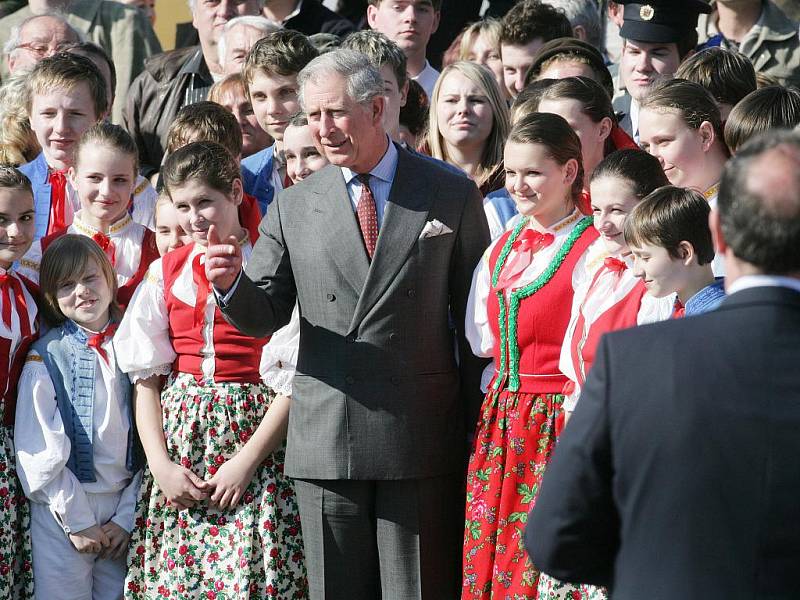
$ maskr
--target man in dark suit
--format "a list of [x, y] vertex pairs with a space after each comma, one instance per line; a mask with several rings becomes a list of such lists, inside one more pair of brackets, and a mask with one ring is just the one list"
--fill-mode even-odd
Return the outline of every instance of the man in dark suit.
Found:
[[[300, 311], [300, 349], [289, 421], [286, 473], [296, 478], [312, 598], [360, 600], [428, 598], [438, 600], [458, 597], [460, 586], [460, 551], [463, 532], [463, 485], [466, 451], [465, 425], [473, 426], [480, 401], [479, 381], [482, 364], [471, 357], [461, 331], [472, 273], [490, 239], [480, 196], [473, 182], [405, 151], [389, 139], [382, 126], [385, 99], [383, 78], [363, 54], [342, 48], [314, 59], [298, 76], [301, 98], [315, 142], [332, 164], [281, 193], [268, 211], [245, 275], [241, 275], [239, 247], [231, 242], [210, 245], [206, 273], [217, 289], [224, 314], [239, 330], [265, 336], [288, 322], [296, 300]], [[457, 324], [460, 355], [458, 363], [452, 322]]]
[[800, 135], [773, 132], [749, 144], [728, 164], [721, 183], [718, 210], [711, 213], [711, 229], [726, 263], [728, 297], [717, 310], [700, 316], [610, 334], [604, 338], [578, 407], [559, 441], [528, 523], [525, 544], [535, 564], [561, 580], [606, 585], [615, 600], [784, 599], [797, 597], [797, 569], [800, 562], [800, 380], [798, 373], [800, 338]]

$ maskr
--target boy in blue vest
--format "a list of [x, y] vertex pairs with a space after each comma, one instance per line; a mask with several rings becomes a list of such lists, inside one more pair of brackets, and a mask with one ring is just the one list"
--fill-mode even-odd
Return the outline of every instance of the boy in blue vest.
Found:
[[34, 194], [35, 222], [35, 240], [51, 233], [65, 229], [72, 223], [74, 212], [80, 208], [80, 204], [66, 177], [66, 172], [74, 163], [74, 148], [82, 134], [106, 115], [108, 104], [105, 79], [91, 59], [74, 54], [60, 53], [39, 62], [32, 71], [27, 82], [28, 99], [27, 109], [31, 127], [43, 151], [35, 159], [19, 168], [31, 180]]
[[259, 124], [275, 141], [273, 145], [244, 159], [241, 164], [245, 192], [255, 197], [263, 215], [277, 192], [292, 184], [286, 173], [283, 152], [283, 134], [292, 116], [300, 111], [298, 96], [297, 75], [319, 53], [305, 35], [291, 30], [281, 30], [268, 35], [256, 42], [248, 54], [243, 69], [243, 74], [253, 110]]

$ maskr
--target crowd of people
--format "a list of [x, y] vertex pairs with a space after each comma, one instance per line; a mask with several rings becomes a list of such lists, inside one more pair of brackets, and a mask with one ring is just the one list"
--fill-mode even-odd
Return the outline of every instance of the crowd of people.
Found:
[[[792, 598], [800, 548], [797, 466], [800, 387], [795, 375], [800, 326], [800, 113], [800, 26], [773, 0], [622, 0], [526, 0], [456, 6], [445, 0], [372, 0], [327, 6], [317, 0], [188, 0], [193, 19], [183, 47], [163, 53], [153, 30], [154, 1], [31, 0], [0, 2], [0, 79], [0, 600], [210, 599], [587, 600], [659, 598]], [[456, 29], [438, 54], [431, 40], [439, 26]]]

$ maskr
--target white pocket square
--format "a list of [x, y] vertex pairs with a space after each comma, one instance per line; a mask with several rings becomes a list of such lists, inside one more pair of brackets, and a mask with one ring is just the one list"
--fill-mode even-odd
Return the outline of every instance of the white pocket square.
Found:
[[453, 230], [437, 219], [426, 222], [426, 223], [418, 239], [423, 239], [446, 234], [453, 233]]

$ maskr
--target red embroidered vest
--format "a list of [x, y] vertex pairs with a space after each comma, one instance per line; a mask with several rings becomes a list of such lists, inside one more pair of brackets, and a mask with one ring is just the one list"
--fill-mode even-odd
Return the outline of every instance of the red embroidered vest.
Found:
[[[23, 335], [17, 348], [12, 358], [11, 351], [11, 340], [0, 337], [0, 402], [4, 404], [3, 418], [3, 425], [13, 428], [14, 422], [18, 382], [30, 346], [39, 336], [34, 322], [34, 328], [28, 336]], [[16, 272], [16, 275], [34, 299], [38, 302], [39, 298], [39, 289], [37, 285]]]
[[[204, 345], [202, 329], [194, 327], [194, 308], [172, 295], [173, 284], [190, 256], [194, 245], [190, 244], [168, 253], [162, 259], [165, 298], [169, 317], [169, 329], [173, 347], [177, 355], [174, 365], [175, 371], [192, 374], [199, 380], [203, 379], [201, 351]], [[269, 338], [254, 338], [244, 335], [226, 321], [216, 305], [213, 330], [215, 357], [215, 371], [214, 378], [215, 382], [256, 383], [260, 381], [259, 368], [262, 349]]]
[[513, 289], [508, 299], [502, 290], [495, 290], [496, 277], [502, 268], [511, 246], [525, 225], [525, 220], [512, 231], [504, 233], [490, 254], [489, 265], [492, 276], [492, 286], [488, 301], [488, 316], [493, 335], [500, 342], [493, 351], [497, 372], [489, 388], [497, 390], [506, 387], [511, 391], [529, 393], [561, 393], [567, 378], [559, 371], [559, 361], [562, 343], [569, 323], [573, 296], [572, 275], [578, 261], [589, 246], [598, 236], [590, 218], [583, 218], [573, 230], [550, 263], [551, 267], [563, 258], [551, 278], [544, 283], [545, 274], [523, 287]]
[[262, 219], [258, 203], [256, 198], [250, 194], [244, 193], [242, 200], [238, 208], [239, 221], [241, 226], [247, 229], [250, 243], [254, 246], [259, 236], [258, 228]]
[[[600, 338], [606, 333], [638, 325], [638, 315], [646, 288], [640, 279], [626, 296], [607, 310], [587, 327], [582, 309], [578, 314], [575, 330], [571, 340], [570, 351], [578, 383], [582, 387], [593, 363]], [[590, 285], [587, 295], [591, 293], [598, 278], [606, 270], [601, 267]]]
[[[132, 278], [122, 286], [118, 288], [116, 300], [124, 312], [136, 289], [143, 279], [151, 263], [157, 259], [159, 255], [155, 240], [155, 235], [151, 230], [145, 229], [142, 241], [140, 260], [137, 270]], [[41, 238], [41, 244], [42, 256], [47, 249], [49, 245], [59, 237], [67, 233], [67, 230], [60, 230]]]

